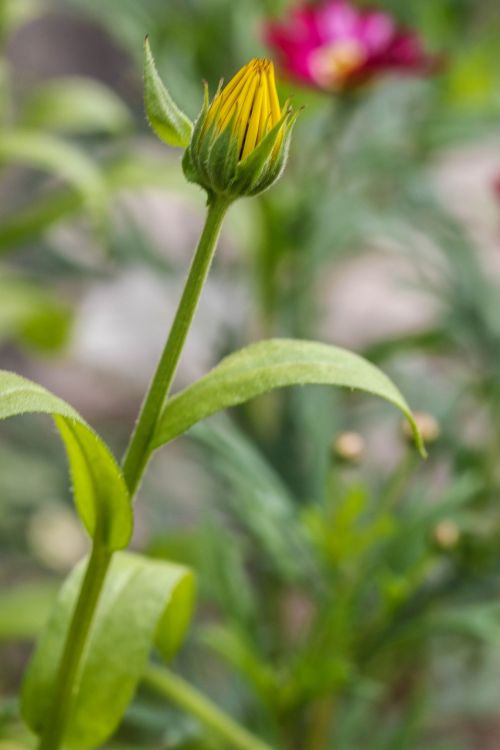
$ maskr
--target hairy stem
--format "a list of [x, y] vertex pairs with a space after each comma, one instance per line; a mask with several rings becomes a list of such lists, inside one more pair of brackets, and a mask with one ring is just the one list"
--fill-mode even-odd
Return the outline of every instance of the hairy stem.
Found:
[[182, 350], [199, 301], [200, 295], [212, 261], [223, 219], [229, 205], [226, 199], [215, 198], [209, 205], [206, 221], [188, 276], [166, 344], [156, 371], [144, 401], [123, 461], [123, 471], [129, 491], [133, 496], [139, 484], [149, 457], [149, 445], [159, 417], [166, 400], [175, 375]]
[[179, 676], [164, 668], [149, 666], [143, 677], [144, 681], [157, 692], [194, 716], [207, 727], [237, 750], [273, 750], [269, 745], [260, 740], [222, 711], [218, 707]]
[[56, 677], [52, 699], [44, 730], [38, 746], [38, 750], [57, 750], [62, 743], [65, 730], [71, 709], [75, 683], [80, 665], [82, 656], [104, 582], [111, 559], [111, 553], [96, 543], [91, 552], [75, 609], [72, 616], [61, 660]]

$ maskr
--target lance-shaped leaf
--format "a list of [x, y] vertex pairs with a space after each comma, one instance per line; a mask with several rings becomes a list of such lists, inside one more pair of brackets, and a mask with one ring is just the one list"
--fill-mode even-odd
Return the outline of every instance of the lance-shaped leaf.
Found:
[[156, 67], [147, 37], [144, 46], [144, 99], [146, 115], [151, 128], [162, 141], [172, 146], [186, 148], [190, 141], [193, 130], [193, 125], [189, 118], [179, 109], [161, 80]]
[[0, 419], [31, 413], [44, 413], [52, 416], [65, 444], [71, 471], [75, 501], [79, 515], [90, 536], [97, 542], [112, 550], [126, 547], [130, 539], [133, 521], [130, 499], [121, 471], [108, 447], [71, 406], [42, 387], [14, 373], [0, 370]]
[[[74, 687], [72, 705], [63, 745], [71, 750], [84, 750], [101, 745], [117, 727], [132, 697], [145, 668], [153, 643], [168, 659], [181, 644], [191, 617], [194, 595], [194, 580], [190, 571], [185, 567], [163, 561], [152, 560], [136, 554], [121, 552], [114, 555], [101, 595]], [[23, 686], [22, 707], [24, 718], [35, 733], [40, 734], [44, 729], [52, 698], [54, 682], [64, 646], [65, 637], [81, 585], [86, 564], [80, 563], [70, 574], [63, 586], [38, 644]]]
[[161, 416], [151, 444], [152, 451], [182, 434], [194, 424], [220, 410], [243, 403], [254, 397], [276, 388], [294, 385], [317, 384], [332, 385], [361, 390], [378, 396], [397, 406], [409, 421], [420, 453], [426, 455], [423, 443], [411, 411], [403, 396], [389, 378], [376, 367], [356, 354], [340, 348], [316, 342], [281, 339], [274, 339], [253, 344], [229, 356], [203, 378], [170, 399]]

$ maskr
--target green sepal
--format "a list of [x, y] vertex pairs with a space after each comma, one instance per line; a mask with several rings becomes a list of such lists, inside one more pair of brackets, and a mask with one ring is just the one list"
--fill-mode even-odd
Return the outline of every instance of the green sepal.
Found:
[[198, 178], [198, 174], [200, 166], [198, 162], [197, 154], [201, 137], [206, 120], [209, 104], [208, 84], [204, 82], [204, 99], [202, 109], [195, 123], [189, 146], [187, 147], [185, 155], [185, 161], [183, 161], [183, 168], [187, 179], [191, 182], [199, 182]]
[[182, 167], [184, 175], [189, 182], [194, 183], [199, 183], [198, 176], [198, 171], [194, 165], [191, 151], [188, 147], [184, 153], [182, 161]]
[[189, 145], [193, 130], [193, 125], [191, 121], [177, 106], [159, 76], [147, 37], [144, 44], [144, 100], [146, 115], [149, 123], [154, 132], [162, 141], [171, 146], [185, 148]]
[[278, 154], [272, 164], [272, 168], [267, 169], [262, 172], [257, 182], [253, 184], [247, 193], [248, 196], [254, 196], [266, 190], [280, 178], [287, 164], [290, 144], [293, 127], [299, 115], [299, 111], [292, 114], [285, 126], [285, 132], [283, 137], [283, 141]]
[[[279, 173], [275, 174], [275, 165], [279, 163], [278, 157], [273, 155], [273, 151], [276, 146], [276, 142], [281, 130], [285, 125], [291, 114], [290, 112], [286, 112], [276, 124], [249, 155], [245, 160], [239, 163], [236, 172], [234, 181], [231, 187], [231, 193], [241, 195], [248, 195], [258, 182], [264, 178], [268, 178], [267, 187], [278, 178]], [[283, 149], [283, 142], [280, 148], [280, 154]], [[283, 167], [281, 164], [281, 172]]]
[[226, 192], [236, 172], [238, 161], [238, 142], [233, 130], [234, 122], [234, 116], [231, 121], [219, 136], [212, 143], [208, 156], [208, 163], [207, 167], [210, 180], [216, 190], [222, 193]]
[[208, 190], [209, 178], [206, 167], [206, 154], [201, 155], [201, 147], [202, 143], [212, 131], [205, 133], [206, 120], [209, 107], [209, 97], [208, 84], [204, 81], [204, 96], [203, 105], [200, 113], [196, 120], [191, 138], [190, 143], [185, 153], [182, 165], [186, 179], [190, 182], [196, 183]]
[[216, 139], [216, 123], [214, 120], [208, 128], [204, 130], [197, 149], [192, 149], [193, 158], [199, 170], [200, 179], [200, 183], [209, 189], [213, 187], [209, 165], [209, 159], [213, 144]]
[[195, 123], [189, 147], [190, 150], [195, 151], [199, 148], [199, 144], [206, 120], [209, 107], [209, 97], [208, 84], [204, 81], [204, 96], [202, 109]]

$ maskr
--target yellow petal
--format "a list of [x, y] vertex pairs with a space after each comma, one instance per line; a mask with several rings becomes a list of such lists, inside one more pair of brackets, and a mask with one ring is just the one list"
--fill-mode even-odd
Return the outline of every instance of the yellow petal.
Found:
[[258, 83], [258, 75], [252, 75], [248, 82], [248, 87], [239, 99], [240, 109], [236, 125], [235, 132], [238, 138], [238, 150], [241, 155], [245, 143], [249, 124], [249, 118], [253, 109], [255, 94]]
[[267, 75], [263, 74], [261, 79], [263, 92], [262, 103], [260, 114], [259, 124], [256, 144], [260, 143], [270, 129], [271, 115], [269, 91]]
[[248, 118], [248, 125], [245, 137], [244, 145], [241, 158], [243, 160], [253, 151], [257, 144], [262, 106], [264, 95], [263, 77], [260, 72], [256, 78], [257, 88], [253, 102], [253, 106]]
[[219, 129], [223, 130], [231, 120], [235, 105], [238, 99], [241, 95], [252, 73], [249, 63], [230, 82], [221, 94], [222, 104], [220, 111], [218, 113], [218, 118], [220, 122]]
[[268, 85], [270, 102], [271, 112], [272, 114], [271, 127], [277, 124], [281, 116], [281, 110], [276, 87], [274, 66], [271, 61], [267, 70]]
[[241, 160], [246, 158], [280, 119], [281, 113], [276, 87], [273, 63], [266, 59], [254, 59], [244, 66], [215, 97], [209, 109], [204, 126], [204, 134], [214, 124], [216, 136], [233, 123], [233, 134], [237, 141], [238, 152]]

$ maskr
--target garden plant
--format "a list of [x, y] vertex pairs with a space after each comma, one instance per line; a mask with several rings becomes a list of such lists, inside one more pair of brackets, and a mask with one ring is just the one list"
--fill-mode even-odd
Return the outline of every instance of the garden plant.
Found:
[[[438, 99], [441, 80], [454, 91], [453, 33], [477, 16], [467, 2], [418, 5], [434, 43], [432, 53], [415, 27], [398, 20], [397, 0], [372, 5], [341, 0], [295, 3], [256, 2], [171, 3], [164, 28], [161, 4], [68, 2], [138, 54], [145, 23], [142, 90], [145, 119], [159, 142], [158, 159], [146, 155], [127, 108], [107, 87], [72, 77], [35, 86], [21, 107], [10, 90], [9, 42], [32, 9], [0, 2], [0, 40], [3, 46], [0, 162], [34, 170], [0, 221], [0, 252], [6, 256], [0, 282], [0, 339], [9, 365], [0, 371], [0, 410], [1, 424], [6, 451], [0, 488], [9, 499], [8, 477], [18, 468], [13, 496], [30, 509], [31, 475], [45, 460], [53, 472], [47, 483], [72, 499], [89, 551], [57, 584], [16, 585], [0, 598], [0, 641], [21, 638], [32, 643], [20, 666], [6, 667], [7, 700], [0, 670], [0, 750], [162, 747], [180, 750], [360, 750], [477, 750], [483, 746], [447, 730], [447, 699], [433, 713], [432, 700], [442, 680], [457, 689], [475, 673], [472, 660], [498, 643], [498, 459], [498, 283], [485, 269], [474, 238], [435, 193], [431, 171], [442, 149], [487, 131], [499, 113], [485, 111], [478, 121]], [[154, 188], [186, 195], [205, 217], [191, 256], [175, 260], [182, 283], [172, 294], [172, 325], [151, 317], [144, 326], [162, 329], [163, 347], [135, 420], [131, 408], [116, 434], [105, 421], [95, 431], [81, 401], [76, 409], [27, 364], [52, 355], [53, 369], [73, 334], [74, 305], [57, 293], [62, 281], [75, 288], [141, 265], [164, 279], [173, 273], [171, 263], [157, 257], [131, 219], [116, 208], [123, 192]], [[334, 345], [337, 320], [324, 324], [325, 288], [362, 243], [382, 242], [413, 268], [413, 286], [433, 305], [433, 315], [416, 329]], [[61, 250], [57, 230], [67, 222], [101, 249], [86, 267]], [[199, 494], [204, 506], [187, 525], [177, 524], [174, 498], [186, 476], [183, 460], [188, 462], [188, 494]], [[205, 335], [212, 365], [193, 378], [178, 377], [192, 340], [200, 346]], [[229, 284], [218, 292], [225, 327], [201, 307], [219, 270], [219, 244]], [[7, 509], [0, 512], [0, 540], [14, 560], [20, 550]], [[44, 422], [50, 416], [67, 454], [71, 492]], [[259, 43], [241, 26], [242, 16], [259, 21]], [[402, 424], [396, 437], [386, 425], [395, 411]], [[235, 279], [234, 268], [242, 269], [249, 301]], [[178, 51], [187, 38], [193, 55], [182, 61]], [[143, 518], [159, 513], [146, 539]], [[348, 313], [334, 309], [349, 333]], [[244, 305], [249, 310], [245, 331], [239, 323]], [[52, 175], [45, 184], [34, 169]], [[236, 236], [236, 254], [225, 244]]]

